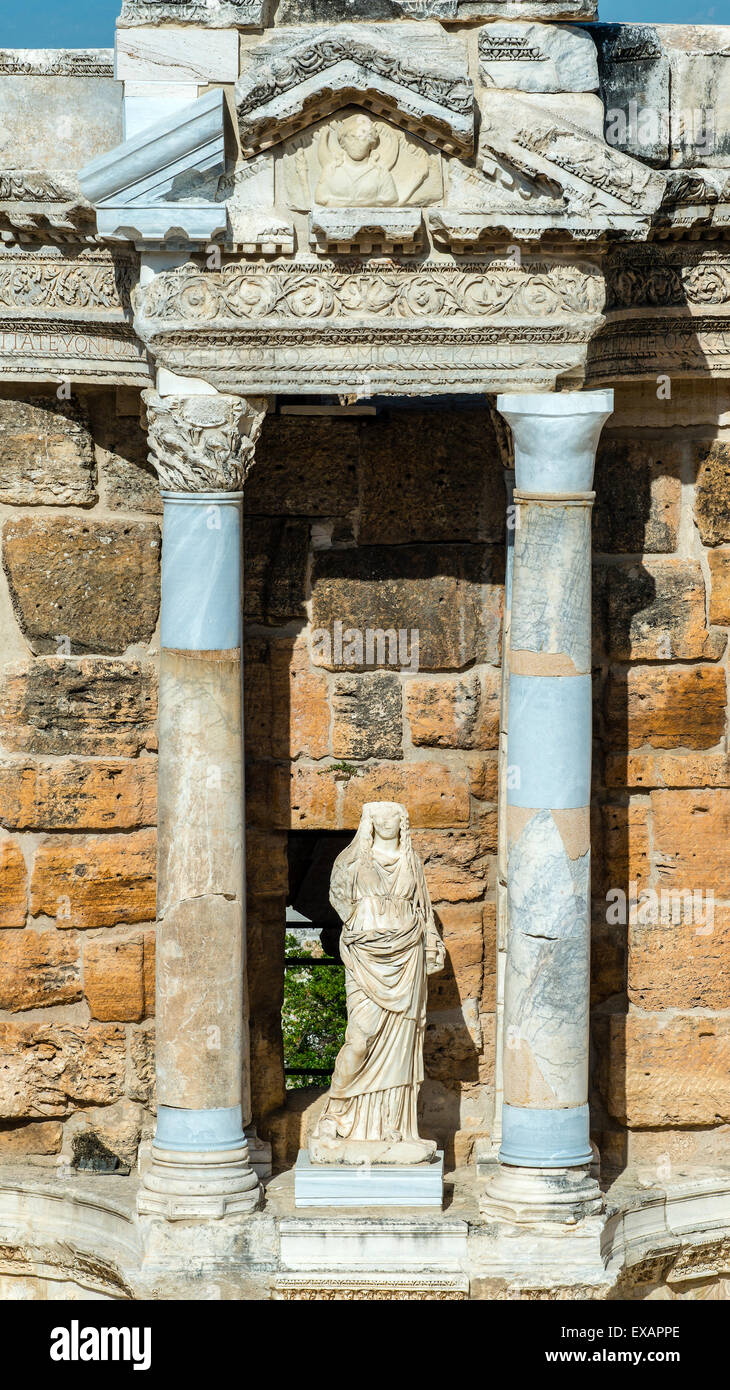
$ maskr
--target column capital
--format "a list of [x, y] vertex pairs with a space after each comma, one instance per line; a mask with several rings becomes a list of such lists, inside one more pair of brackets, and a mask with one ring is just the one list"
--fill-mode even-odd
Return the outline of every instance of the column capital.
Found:
[[147, 411], [149, 458], [157, 473], [163, 491], [190, 493], [240, 492], [254, 460], [255, 450], [268, 407], [267, 397], [244, 397], [221, 393], [162, 396], [152, 389], [142, 392]]
[[512, 429], [515, 451], [516, 487], [518, 492], [554, 495], [588, 493], [592, 487], [596, 452], [602, 427], [613, 411], [614, 398], [612, 389], [589, 392], [502, 394], [497, 397], [497, 407]]

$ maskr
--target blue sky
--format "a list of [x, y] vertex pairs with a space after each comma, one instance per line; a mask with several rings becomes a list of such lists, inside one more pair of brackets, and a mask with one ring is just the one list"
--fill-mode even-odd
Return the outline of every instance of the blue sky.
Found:
[[[121, 0], [4, 0], [0, 17], [0, 47], [96, 47], [113, 45], [114, 22], [121, 8]], [[723, 14], [728, 21], [727, 0], [599, 0], [600, 18], [604, 21], [642, 21], [688, 23], [723, 23]]]

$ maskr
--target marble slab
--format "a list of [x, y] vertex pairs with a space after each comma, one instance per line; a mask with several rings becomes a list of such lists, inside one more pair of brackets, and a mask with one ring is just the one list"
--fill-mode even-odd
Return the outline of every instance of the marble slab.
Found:
[[439, 1151], [432, 1163], [416, 1165], [375, 1165], [359, 1167], [313, 1164], [306, 1150], [300, 1150], [295, 1171], [295, 1204], [297, 1208], [310, 1207], [419, 1207], [442, 1208], [444, 1153]]

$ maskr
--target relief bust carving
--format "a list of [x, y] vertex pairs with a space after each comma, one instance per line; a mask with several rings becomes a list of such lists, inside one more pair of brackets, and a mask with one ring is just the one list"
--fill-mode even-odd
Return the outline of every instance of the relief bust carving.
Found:
[[362, 1164], [367, 1163], [411, 1164], [431, 1161], [437, 1144], [418, 1135], [417, 1100], [423, 1077], [423, 1047], [426, 1021], [427, 975], [443, 969], [445, 949], [435, 924], [423, 867], [412, 846], [407, 808], [395, 802], [366, 803], [355, 838], [336, 860], [331, 877], [330, 900], [343, 923], [340, 950], [346, 973], [348, 1021], [345, 1042], [337, 1058], [329, 1096], [309, 1144], [310, 1159], [316, 1163]]
[[326, 208], [423, 207], [439, 200], [444, 194], [439, 154], [384, 120], [375, 119], [362, 109], [351, 109], [341, 117], [330, 120], [319, 129], [294, 138], [284, 158], [285, 197], [292, 208], [306, 212], [316, 206]]

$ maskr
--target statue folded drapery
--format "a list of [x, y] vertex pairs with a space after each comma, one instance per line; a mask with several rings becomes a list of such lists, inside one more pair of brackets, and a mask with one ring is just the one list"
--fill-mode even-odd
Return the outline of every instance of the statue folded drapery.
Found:
[[338, 1056], [327, 1103], [308, 1145], [312, 1161], [323, 1163], [416, 1163], [431, 1160], [437, 1145], [418, 1136], [417, 1095], [423, 1079], [423, 1047], [426, 1017], [427, 975], [443, 968], [444, 947], [436, 928], [422, 864], [412, 847], [407, 809], [395, 802], [366, 803], [354, 842], [335, 860], [329, 897], [343, 924], [340, 949], [346, 972], [348, 1022], [345, 1042]]

